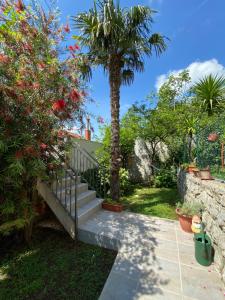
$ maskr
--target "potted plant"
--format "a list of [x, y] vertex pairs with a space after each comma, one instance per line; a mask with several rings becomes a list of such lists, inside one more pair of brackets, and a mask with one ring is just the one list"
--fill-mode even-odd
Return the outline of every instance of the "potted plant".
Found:
[[201, 206], [199, 204], [186, 202], [182, 203], [182, 205], [179, 201], [177, 204], [176, 213], [178, 217], [180, 224], [181, 227], [185, 232], [192, 233], [192, 217], [195, 215], [199, 215], [201, 210]]
[[215, 133], [210, 133], [208, 137], [208, 141], [210, 142], [214, 142], [218, 140], [219, 136], [218, 134], [214, 132]]
[[108, 199], [106, 200], [102, 203], [102, 208], [109, 211], [116, 212], [121, 212], [123, 209], [123, 205], [119, 203], [116, 203]]
[[199, 172], [199, 176], [201, 179], [202, 180], [213, 180], [213, 176], [212, 178], [210, 170], [209, 165], [208, 167], [200, 170]]
[[199, 170], [194, 163], [190, 163], [192, 164], [189, 164], [187, 168], [187, 172], [191, 174], [194, 174], [194, 172], [198, 172]]
[[189, 163], [185, 163], [181, 165], [181, 168], [187, 172], [187, 173], [194, 174], [194, 172], [198, 172], [199, 170], [194, 163], [188, 164]]

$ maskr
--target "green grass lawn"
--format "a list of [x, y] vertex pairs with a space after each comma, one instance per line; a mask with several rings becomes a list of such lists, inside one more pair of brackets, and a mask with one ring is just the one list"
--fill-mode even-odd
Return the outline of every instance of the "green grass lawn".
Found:
[[176, 219], [176, 215], [175, 212], [176, 204], [180, 199], [177, 189], [169, 188], [153, 188], [136, 186], [131, 195], [122, 197], [122, 202], [125, 205], [126, 209], [130, 210], [130, 211], [147, 215], [157, 216], [158, 217], [172, 219]]
[[43, 229], [35, 232], [33, 240], [30, 246], [21, 245], [8, 252], [4, 257], [0, 257], [0, 300], [20, 300], [31, 299], [43, 300], [72, 299], [81, 300], [90, 299], [88, 300], [98, 299], [112, 266], [116, 256], [116, 252], [108, 250], [95, 246], [91, 246], [80, 242], [76, 247], [72, 240], [65, 234]]

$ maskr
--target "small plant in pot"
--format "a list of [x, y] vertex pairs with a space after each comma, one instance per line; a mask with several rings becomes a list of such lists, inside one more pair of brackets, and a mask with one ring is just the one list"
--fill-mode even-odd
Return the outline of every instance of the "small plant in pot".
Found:
[[183, 202], [183, 203], [178, 202], [177, 204], [176, 213], [179, 219], [180, 225], [181, 227], [185, 232], [192, 233], [192, 217], [195, 215], [199, 215], [202, 209], [202, 206], [198, 204], [194, 203]]
[[194, 172], [198, 172], [200, 170], [196, 167], [195, 163], [190, 163], [192, 164], [183, 164], [182, 163], [181, 168], [184, 169], [187, 173], [194, 174]]
[[210, 170], [209, 165], [208, 167], [200, 170], [199, 173], [201, 180], [213, 180], [213, 176], [212, 178]]
[[102, 203], [102, 208], [109, 211], [116, 212], [121, 212], [123, 209], [123, 205], [119, 203], [117, 203], [111, 200], [108, 199], [106, 200]]

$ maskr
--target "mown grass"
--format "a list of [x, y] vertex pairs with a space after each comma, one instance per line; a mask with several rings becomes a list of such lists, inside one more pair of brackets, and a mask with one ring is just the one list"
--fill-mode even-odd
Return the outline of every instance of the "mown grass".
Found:
[[139, 186], [135, 186], [129, 195], [122, 197], [121, 201], [125, 206], [126, 209], [133, 212], [142, 214], [155, 216], [163, 218], [176, 219], [176, 214], [175, 212], [176, 204], [180, 199], [177, 189], [173, 188], [152, 188]]
[[116, 252], [108, 250], [95, 246], [88, 245], [80, 242], [75, 246], [73, 241], [69, 237], [64, 234], [48, 230], [41, 229], [36, 231], [30, 246], [22, 245], [18, 246], [7, 253], [4, 257], [0, 257], [0, 299], [3, 300], [34, 300], [77, 299], [98, 299], [112, 266], [116, 256]]

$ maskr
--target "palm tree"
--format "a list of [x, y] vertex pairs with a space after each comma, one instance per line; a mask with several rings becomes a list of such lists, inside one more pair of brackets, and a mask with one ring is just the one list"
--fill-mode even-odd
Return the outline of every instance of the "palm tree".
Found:
[[210, 116], [214, 114], [213, 113], [217, 111], [221, 108], [224, 103], [223, 102], [225, 99], [225, 77], [223, 76], [213, 75], [209, 75], [200, 80], [194, 85], [193, 90], [193, 91], [196, 96], [197, 101], [199, 100], [203, 109], [207, 112], [209, 117]]
[[[113, 200], [118, 201], [120, 196], [119, 187], [119, 171], [121, 163], [120, 144], [120, 123], [119, 119], [120, 105], [120, 88], [122, 84], [130, 85], [134, 79], [134, 71], [144, 72], [144, 55], [151, 56], [155, 52], [158, 56], [166, 49], [165, 38], [157, 33], [152, 34], [151, 29], [154, 11], [148, 7], [142, 6], [137, 6], [129, 8], [121, 8], [119, 2], [115, 4], [114, 0], [99, 0], [94, 2], [94, 7], [88, 11], [73, 17], [74, 23], [74, 27], [80, 31], [80, 36], [77, 37], [83, 46], [87, 47], [88, 51], [86, 56], [88, 61], [95, 65], [101, 65], [108, 74], [110, 87], [111, 109], [111, 196]], [[91, 71], [86, 64], [84, 71], [91, 77]]]

